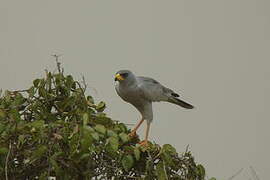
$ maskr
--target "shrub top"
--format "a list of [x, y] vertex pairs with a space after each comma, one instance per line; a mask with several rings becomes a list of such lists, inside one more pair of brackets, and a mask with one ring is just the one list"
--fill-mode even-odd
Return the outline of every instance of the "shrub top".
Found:
[[191, 153], [187, 150], [183, 153], [179, 154], [172, 145], [166, 144], [162, 146], [150, 142], [150, 147], [141, 147], [137, 143], [141, 140], [137, 137], [131, 139], [128, 135], [130, 131], [123, 123], [113, 120], [103, 112], [106, 107], [104, 102], [95, 103], [93, 97], [85, 95], [86, 85], [74, 80], [71, 75], [66, 75], [59, 69], [57, 73], [47, 72], [45, 77], [40, 79], [35, 79], [32, 86], [28, 90], [10, 91], [4, 92], [0, 99], [0, 179], [8, 178], [11, 179], [46, 179], [51, 176], [57, 179], [145, 179], [151, 180], [156, 179], [164, 180], [169, 179], [177, 179], [202, 180], [205, 176], [205, 171], [203, 166], [195, 163]]

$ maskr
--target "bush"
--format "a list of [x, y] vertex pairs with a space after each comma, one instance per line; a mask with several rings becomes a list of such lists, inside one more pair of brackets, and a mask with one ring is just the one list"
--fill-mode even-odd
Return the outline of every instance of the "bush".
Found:
[[205, 171], [203, 166], [195, 164], [194, 159], [189, 151], [179, 154], [176, 152], [175, 148], [168, 144], [162, 146], [150, 143], [149, 147], [142, 147], [137, 144], [140, 140], [136, 137], [131, 139], [128, 135], [130, 131], [123, 123], [113, 120], [107, 116], [103, 112], [106, 107], [104, 102], [95, 103], [92, 97], [84, 95], [86, 88], [85, 83], [80, 83], [74, 80], [71, 75], [64, 75], [63, 71], [59, 67], [57, 73], [46, 72], [46, 78], [35, 79], [32, 86], [28, 90], [14, 91], [7, 91], [0, 97], [0, 179], [14, 179], [18, 180], [35, 179], [48, 179], [48, 177], [56, 177], [56, 179], [150, 179], [148, 180], [157, 179], [163, 180], [168, 179], [178, 179], [201, 180], [205, 178]]

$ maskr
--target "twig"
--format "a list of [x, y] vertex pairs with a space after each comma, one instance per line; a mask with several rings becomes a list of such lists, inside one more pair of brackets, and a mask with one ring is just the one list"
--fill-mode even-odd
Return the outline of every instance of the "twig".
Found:
[[233, 176], [232, 176], [227, 180], [231, 180], [241, 173], [243, 170], [243, 168], [240, 169], [240, 170], [236, 172]]
[[24, 89], [26, 90], [20, 90], [10, 91], [10, 94], [13, 95], [14, 95], [21, 92], [28, 92], [28, 89]]
[[85, 77], [82, 75], [81, 74], [82, 78], [82, 83], [84, 86], [84, 93], [87, 88], [87, 84], [85, 80]]
[[250, 168], [254, 179], [256, 180], [260, 180], [255, 170], [251, 165]]
[[63, 56], [61, 55], [54, 54], [51, 56], [55, 57], [55, 59], [57, 64], [57, 68], [59, 73], [63, 73], [61, 71], [61, 64], [58, 60], [60, 56]]
[[11, 141], [9, 144], [9, 150], [6, 158], [5, 165], [5, 172], [6, 180], [8, 180], [8, 160], [10, 155], [11, 149]]
[[130, 123], [123, 123], [127, 126], [134, 126], [136, 124], [132, 123], [134, 124]]
[[163, 169], [165, 173], [165, 176], [166, 180], [168, 180], [168, 177], [165, 165], [165, 163], [163, 163]]
[[185, 153], [188, 153], [189, 145], [189, 143], [186, 148]]

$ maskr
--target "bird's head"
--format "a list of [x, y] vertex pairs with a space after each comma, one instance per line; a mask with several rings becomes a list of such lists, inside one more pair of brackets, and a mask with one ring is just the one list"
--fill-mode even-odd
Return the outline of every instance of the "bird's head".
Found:
[[127, 82], [131, 82], [135, 80], [135, 76], [131, 71], [127, 70], [122, 70], [118, 71], [115, 75], [115, 81], [118, 81], [120, 83]]

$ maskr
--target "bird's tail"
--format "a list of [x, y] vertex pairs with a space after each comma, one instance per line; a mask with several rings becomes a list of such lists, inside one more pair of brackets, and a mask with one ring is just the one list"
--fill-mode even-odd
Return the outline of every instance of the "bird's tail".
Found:
[[175, 97], [173, 97], [168, 100], [168, 101], [172, 103], [180, 106], [187, 109], [193, 109], [194, 107], [194, 106], [177, 98]]

